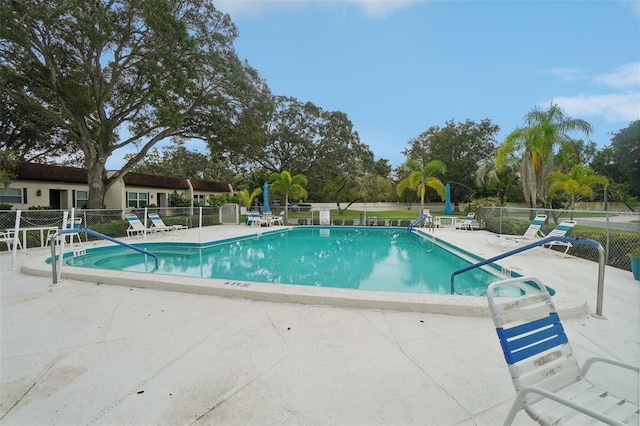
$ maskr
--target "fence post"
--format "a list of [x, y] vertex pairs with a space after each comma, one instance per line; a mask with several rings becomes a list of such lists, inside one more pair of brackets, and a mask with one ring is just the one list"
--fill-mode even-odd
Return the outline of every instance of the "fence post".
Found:
[[201, 205], [199, 208], [199, 225], [198, 230], [199, 228], [198, 234], [199, 242], [201, 242], [202, 221], [203, 212], [203, 208]]
[[[21, 210], [16, 210], [16, 216], [14, 226], [14, 234], [12, 256], [11, 268], [12, 270], [15, 266], [17, 254], [17, 243], [20, 237], [19, 232], [21, 216]], [[23, 243], [22, 241], [23, 246], [22, 248], [26, 254], [27, 244], [27, 240], [25, 237]]]

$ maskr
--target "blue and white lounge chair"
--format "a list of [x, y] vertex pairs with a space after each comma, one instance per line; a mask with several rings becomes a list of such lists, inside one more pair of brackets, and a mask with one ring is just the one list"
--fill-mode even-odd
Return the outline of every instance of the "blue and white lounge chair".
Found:
[[247, 211], [247, 225], [254, 226], [262, 226], [263, 220], [260, 214], [256, 212], [249, 211], [248, 213]]
[[279, 214], [279, 215], [272, 218], [272, 224], [278, 224], [282, 226], [284, 225], [284, 223], [285, 213], [283, 209]]
[[146, 228], [143, 222], [141, 222], [137, 215], [133, 214], [126, 214], [125, 217], [129, 224], [129, 228], [127, 230], [127, 235], [130, 237], [135, 236], [139, 236], [144, 235], [148, 233], [154, 234], [156, 229], [150, 228]]
[[533, 220], [523, 235], [509, 235], [501, 234], [487, 235], [486, 239], [490, 244], [507, 245], [511, 245], [523, 240], [527, 242], [543, 237], [544, 235], [541, 230], [541, 226], [546, 222], [547, 215], [543, 214], [538, 214]]
[[[577, 221], [573, 220], [564, 220], [553, 229], [546, 237], [564, 237], [568, 232], [572, 230], [577, 223]], [[564, 242], [556, 241], [544, 245], [543, 247], [551, 250], [555, 247], [564, 247], [564, 251], [562, 253], [563, 257], [573, 245], [569, 242]]]
[[475, 213], [471, 212], [470, 212], [464, 220], [460, 221], [456, 218], [456, 222], [454, 225], [455, 228], [463, 230], [465, 229], [468, 230], [473, 230], [473, 222], [475, 219]]
[[[538, 279], [531, 277], [521, 277], [492, 283], [487, 292], [489, 307], [517, 395], [504, 423], [510, 425], [519, 411], [524, 409], [532, 419], [543, 425], [573, 424], [578, 425], [597, 423], [594, 419], [613, 425], [637, 425], [640, 419], [638, 402], [619, 397], [608, 391], [599, 388], [586, 378], [587, 372], [593, 363], [600, 362], [638, 372], [640, 367], [611, 359], [596, 357], [588, 359], [580, 369], [547, 289]], [[499, 292], [504, 290], [524, 295], [516, 297], [495, 297]]]
[[152, 226], [156, 231], [160, 231], [165, 232], [183, 230], [188, 228], [184, 225], [173, 225], [169, 226], [165, 224], [161, 217], [156, 213], [148, 213], [148, 217], [152, 222]]

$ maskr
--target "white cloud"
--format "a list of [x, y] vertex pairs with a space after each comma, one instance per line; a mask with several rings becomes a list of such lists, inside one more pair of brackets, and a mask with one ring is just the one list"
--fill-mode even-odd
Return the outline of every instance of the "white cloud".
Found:
[[595, 77], [594, 80], [597, 83], [603, 84], [610, 87], [618, 89], [633, 88], [640, 89], [640, 62], [636, 62], [623, 65], [617, 68], [613, 73], [601, 74]]
[[408, 6], [418, 1], [416, 0], [343, 0], [346, 2], [353, 2], [359, 4], [367, 16], [378, 17], [383, 17], [394, 11]]
[[[603, 73], [591, 78], [592, 82], [608, 88], [604, 93], [585, 93], [573, 96], [562, 96], [538, 103], [542, 107], [546, 107], [552, 102], [558, 105], [569, 115], [575, 117], [586, 117], [601, 118], [608, 122], [628, 122], [640, 119], [640, 62], [623, 64], [610, 73]], [[586, 77], [580, 69], [562, 68], [555, 68], [549, 72], [564, 80]]]
[[571, 80], [580, 79], [585, 77], [585, 73], [583, 70], [575, 68], [558, 67], [550, 70], [550, 73], [564, 80]]
[[[561, 108], [569, 115], [575, 117], [594, 117], [599, 116], [604, 117], [607, 122], [627, 122], [640, 119], [640, 92], [624, 93], [597, 95], [581, 95], [569, 97], [554, 97], [553, 102]], [[549, 106], [549, 101], [545, 101], [539, 105]]]
[[363, 11], [366, 16], [377, 17], [383, 17], [394, 11], [408, 6], [422, 0], [339, 0], [335, 1], [313, 0], [215, 0], [214, 5], [220, 10], [230, 14], [234, 18], [240, 16], [258, 16], [276, 12], [278, 11], [304, 7], [313, 4], [325, 7], [352, 3], [358, 5]]

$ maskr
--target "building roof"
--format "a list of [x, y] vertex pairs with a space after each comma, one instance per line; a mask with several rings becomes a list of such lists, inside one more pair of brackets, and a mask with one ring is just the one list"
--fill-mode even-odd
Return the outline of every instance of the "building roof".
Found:
[[88, 183], [88, 179], [86, 170], [82, 168], [77, 168], [54, 165], [22, 162], [16, 166], [17, 180], [39, 181], [67, 183]]
[[[86, 169], [82, 168], [69, 167], [56, 165], [22, 162], [17, 165], [16, 170], [17, 180], [36, 181], [64, 183], [75, 183], [88, 184], [88, 177]], [[123, 176], [124, 183], [129, 186], [151, 187], [160, 188], [181, 189], [185, 190], [189, 189], [189, 180], [185, 178], [169, 176], [153, 175], [130, 172]], [[225, 183], [212, 182], [199, 179], [192, 179], [190, 180], [194, 190], [216, 192], [230, 192], [231, 189], [229, 184]]]
[[217, 192], [230, 192], [231, 189], [229, 184], [226, 183], [212, 182], [199, 179], [190, 179], [190, 181], [194, 190], [206, 191]]
[[156, 187], [182, 189], [189, 189], [189, 184], [185, 178], [167, 176], [153, 175], [129, 172], [122, 177], [126, 185], [131, 186]]

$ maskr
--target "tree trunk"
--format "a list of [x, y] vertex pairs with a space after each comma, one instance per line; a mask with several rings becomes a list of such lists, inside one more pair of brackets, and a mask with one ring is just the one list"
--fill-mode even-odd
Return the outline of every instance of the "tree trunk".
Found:
[[90, 209], [101, 209], [105, 207], [104, 200], [107, 188], [106, 183], [106, 162], [105, 157], [96, 155], [89, 155], [85, 151], [85, 167], [87, 171], [88, 184], [89, 186], [87, 208]]

